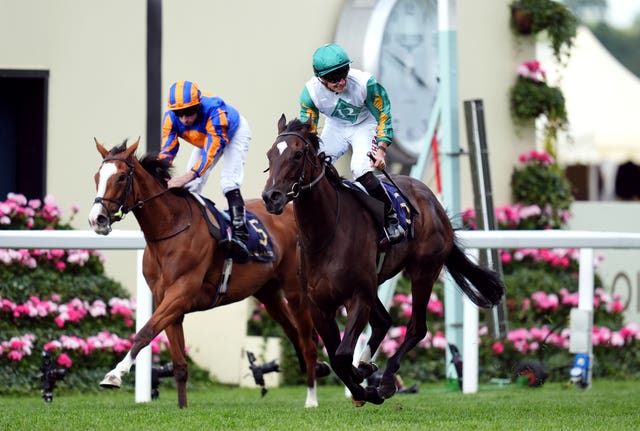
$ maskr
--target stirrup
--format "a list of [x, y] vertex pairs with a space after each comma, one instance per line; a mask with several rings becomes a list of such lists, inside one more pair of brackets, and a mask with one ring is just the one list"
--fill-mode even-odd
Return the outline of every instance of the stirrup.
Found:
[[394, 244], [398, 243], [402, 241], [406, 235], [405, 229], [398, 223], [390, 223], [384, 228], [385, 238], [380, 243], [381, 246], [385, 246]]
[[227, 251], [228, 255], [236, 259], [247, 259], [250, 253], [245, 243], [237, 238], [233, 237], [228, 240], [224, 241]]

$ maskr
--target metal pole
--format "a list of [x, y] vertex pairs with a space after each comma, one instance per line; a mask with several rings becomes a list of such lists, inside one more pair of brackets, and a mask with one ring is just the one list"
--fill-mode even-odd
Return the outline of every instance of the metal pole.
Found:
[[[456, 0], [439, 0], [438, 4], [440, 75], [440, 80], [442, 99], [441, 124], [440, 131], [442, 139], [442, 171], [443, 199], [449, 214], [458, 214], [460, 210], [459, 156], [460, 152], [458, 127], [457, 56], [456, 13]], [[451, 279], [448, 275], [445, 279], [444, 300], [445, 322], [445, 334], [447, 341], [461, 349], [463, 341], [462, 333], [463, 313], [462, 296]], [[451, 367], [446, 366], [452, 360], [451, 353], [447, 350], [445, 368], [448, 374], [452, 372]], [[463, 351], [463, 361], [467, 353]]]

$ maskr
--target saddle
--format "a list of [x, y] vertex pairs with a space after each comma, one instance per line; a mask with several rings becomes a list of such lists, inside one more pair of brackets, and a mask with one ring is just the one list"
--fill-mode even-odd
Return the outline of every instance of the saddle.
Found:
[[[234, 263], [246, 263], [250, 261], [265, 263], [275, 261], [275, 253], [273, 249], [272, 240], [263, 224], [254, 213], [246, 209], [246, 219], [249, 235], [247, 246], [249, 250], [249, 254], [248, 258], [240, 258], [227, 254], [227, 258], [232, 258]], [[211, 200], [203, 196], [192, 193], [194, 197], [200, 204], [200, 208], [203, 216], [207, 222], [210, 234], [214, 237], [220, 246], [224, 246], [231, 237], [232, 231], [231, 218], [228, 211], [220, 211]]]
[[[379, 234], [378, 243], [385, 237], [384, 229], [385, 223], [384, 204], [377, 199], [370, 196], [362, 186], [355, 182], [343, 180], [342, 184], [347, 190], [351, 191], [353, 196], [368, 210], [377, 226]], [[391, 199], [392, 204], [398, 216], [400, 225], [404, 228], [407, 234], [400, 242], [408, 241], [414, 237], [413, 221], [414, 213], [409, 209], [414, 207], [403, 198], [395, 186], [382, 180], [381, 181]]]

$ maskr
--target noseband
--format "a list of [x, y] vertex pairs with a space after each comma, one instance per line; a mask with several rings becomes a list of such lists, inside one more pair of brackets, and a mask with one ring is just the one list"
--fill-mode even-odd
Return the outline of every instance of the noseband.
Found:
[[[302, 191], [309, 190], [317, 184], [325, 175], [328, 163], [330, 165], [330, 158], [322, 153], [317, 155], [317, 159], [322, 163], [322, 171], [317, 177], [307, 184], [303, 184], [304, 180], [305, 167], [307, 160], [316, 168], [318, 167], [314, 160], [310, 160], [308, 156], [309, 148], [312, 144], [307, 137], [297, 132], [285, 132], [278, 135], [277, 138], [284, 136], [295, 136], [301, 139], [305, 144], [303, 155], [303, 163], [299, 179], [292, 185], [291, 190], [286, 194], [288, 201], [298, 198]], [[321, 244], [313, 248], [304, 245], [301, 239], [298, 240], [301, 250], [307, 254], [316, 254], [326, 249], [334, 240], [337, 230], [341, 212], [340, 195], [336, 190], [336, 216], [333, 224], [333, 230], [330, 235], [327, 235], [325, 241]]]
[[[169, 190], [168, 188], [157, 194], [143, 200], [139, 200], [129, 207], [125, 205], [133, 191], [133, 177], [135, 172], [135, 168], [134, 164], [123, 158], [113, 157], [108, 157], [103, 159], [102, 165], [103, 163], [111, 161], [118, 161], [126, 164], [129, 169], [127, 176], [127, 184], [122, 199], [118, 200], [109, 198], [97, 197], [94, 200], [94, 204], [97, 203], [102, 205], [106, 211], [111, 225], [114, 221], [120, 221], [130, 212], [135, 209], [140, 208], [147, 202], [165, 193]], [[114, 212], [104, 203], [106, 202], [114, 203], [118, 206], [118, 210]]]
[[[307, 184], [303, 184], [305, 179], [305, 168], [307, 160], [317, 168], [317, 166], [314, 161], [309, 160], [308, 156], [309, 148], [312, 144], [307, 137], [297, 132], [290, 131], [281, 133], [276, 137], [279, 138], [285, 136], [295, 136], [301, 139], [305, 144], [303, 155], [303, 163], [299, 179], [291, 185], [291, 190], [286, 195], [289, 201], [298, 198], [301, 192], [313, 188], [324, 176], [326, 170], [324, 166], [320, 174], [317, 177]], [[321, 162], [324, 164], [324, 160]]]

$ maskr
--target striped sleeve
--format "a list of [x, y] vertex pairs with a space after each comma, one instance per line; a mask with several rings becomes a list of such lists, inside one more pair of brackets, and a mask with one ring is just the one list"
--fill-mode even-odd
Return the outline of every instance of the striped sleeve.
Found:
[[385, 142], [388, 146], [392, 144], [393, 134], [392, 122], [390, 108], [390, 102], [386, 91], [383, 86], [376, 81], [373, 76], [367, 81], [367, 95], [365, 103], [367, 107], [377, 121], [376, 136], [376, 142]]
[[161, 149], [158, 156], [159, 159], [169, 159], [172, 163], [179, 149], [178, 131], [173, 126], [173, 122], [168, 111], [164, 115], [162, 126], [162, 136]]
[[209, 117], [206, 124], [206, 132], [207, 134], [205, 142], [201, 150], [201, 157], [193, 168], [194, 173], [199, 177], [203, 175], [206, 170], [211, 166], [219, 152], [225, 147], [229, 141], [228, 130], [229, 132], [229, 122], [225, 111], [218, 107], [217, 114]]
[[300, 96], [300, 119], [303, 123], [308, 121], [310, 117], [312, 120], [312, 128], [311, 132], [316, 133], [318, 124], [319, 116], [319, 111], [317, 107], [316, 107], [306, 86], [305, 85]]

